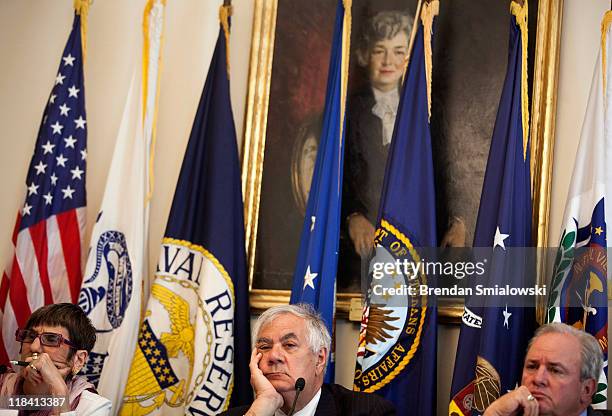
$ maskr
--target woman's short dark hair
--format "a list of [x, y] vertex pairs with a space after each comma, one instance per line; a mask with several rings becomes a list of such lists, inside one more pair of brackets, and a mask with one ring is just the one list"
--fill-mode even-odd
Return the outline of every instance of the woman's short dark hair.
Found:
[[96, 331], [90, 320], [79, 306], [69, 303], [59, 303], [44, 306], [33, 312], [26, 323], [25, 329], [31, 329], [34, 327], [43, 325], [48, 326], [60, 326], [67, 329], [70, 339], [77, 347], [77, 349], [85, 350], [89, 352], [94, 347], [96, 340]]

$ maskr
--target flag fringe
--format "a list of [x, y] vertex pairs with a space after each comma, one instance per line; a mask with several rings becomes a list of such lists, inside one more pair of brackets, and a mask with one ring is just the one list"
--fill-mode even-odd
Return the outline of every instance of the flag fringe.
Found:
[[231, 5], [222, 5], [219, 9], [219, 19], [223, 29], [225, 37], [226, 51], [226, 64], [227, 68], [228, 80], [230, 77], [230, 61], [229, 38], [230, 33], [229, 22], [229, 18], [233, 13], [233, 9]]
[[428, 119], [431, 119], [431, 95], [432, 73], [432, 45], [433, 23], [433, 18], [439, 14], [439, 0], [432, 0], [424, 3], [421, 12], [421, 19], [424, 29], [423, 37], [425, 62], [428, 109]]
[[522, 116], [523, 144], [523, 152], [524, 160], [526, 160], [529, 137], [529, 109], [528, 86], [527, 50], [528, 48], [528, 1], [525, 0], [523, 5], [521, 5], [515, 1], [512, 1], [510, 5], [510, 13], [515, 16], [516, 21], [521, 33], [521, 48], [522, 52], [521, 73], [521, 94], [522, 106], [521, 104]]
[[[166, 0], [148, 0], [143, 13], [143, 44], [142, 67], [142, 106], [143, 109], [141, 121], [144, 125], [147, 113], [147, 106], [149, 90], [148, 85], [148, 79], [150, 59], [150, 53], [151, 39], [150, 26], [151, 16], [154, 5], [158, 2], [165, 8], [166, 4]], [[158, 61], [157, 78], [155, 92], [155, 101], [153, 111], [153, 119], [151, 125], [151, 136], [150, 153], [148, 163], [148, 176], [147, 193], [145, 199], [145, 204], [151, 201], [154, 189], [154, 184], [155, 180], [154, 173], [154, 166], [155, 154], [159, 96], [161, 84], [160, 82], [162, 69], [162, 56], [161, 51], [163, 47], [164, 39], [164, 17], [161, 18], [160, 50]]]
[[74, 7], [76, 14], [81, 16], [81, 36], [82, 50], [82, 54], [83, 66], [86, 61], [87, 37], [88, 19], [89, 8], [93, 1], [94, 0], [74, 0]]
[[344, 12], [343, 22], [342, 45], [341, 79], [340, 101], [340, 133], [339, 140], [341, 140], [343, 134], [344, 120], [345, 116], [348, 78], [350, 54], [350, 42], [352, 18], [352, 0], [343, 0]]
[[[612, 21], [612, 10], [608, 10], [604, 15], [602, 19], [601, 26], [601, 42], [602, 64], [603, 92], [605, 97], [607, 85], [607, 71], [605, 70], [607, 66], [607, 51], [606, 47], [607, 43], [607, 35], [608, 29]], [[608, 104], [604, 99], [604, 105]]]

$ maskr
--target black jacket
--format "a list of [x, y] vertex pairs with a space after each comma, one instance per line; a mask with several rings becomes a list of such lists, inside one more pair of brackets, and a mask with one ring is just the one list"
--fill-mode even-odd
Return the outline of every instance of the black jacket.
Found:
[[[321, 396], [315, 412], [315, 416], [390, 416], [397, 415], [394, 406], [388, 401], [375, 394], [356, 392], [347, 389], [337, 384], [323, 384], [321, 391]], [[241, 416], [245, 414], [250, 406], [243, 406], [230, 409], [219, 416]]]

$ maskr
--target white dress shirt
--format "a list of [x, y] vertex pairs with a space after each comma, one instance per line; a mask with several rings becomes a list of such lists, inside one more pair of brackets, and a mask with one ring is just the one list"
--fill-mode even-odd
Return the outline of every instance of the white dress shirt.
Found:
[[[321, 388], [315, 395], [306, 406], [299, 411], [295, 412], [293, 416], [314, 416], [321, 394]], [[286, 414], [279, 409], [275, 412], [275, 416], [286, 416]]]

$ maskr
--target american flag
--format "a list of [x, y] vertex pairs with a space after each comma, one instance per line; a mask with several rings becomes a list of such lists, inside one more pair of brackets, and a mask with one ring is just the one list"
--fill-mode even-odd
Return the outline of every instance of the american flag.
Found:
[[14, 255], [2, 276], [0, 287], [0, 315], [2, 319], [2, 342], [0, 346], [0, 363], [6, 364], [9, 359], [15, 359], [19, 348], [14, 337], [16, 328], [23, 327], [30, 314], [43, 305], [60, 302], [76, 302], [82, 280], [81, 265], [81, 247], [86, 221], [85, 213], [86, 199], [85, 182], [87, 129], [85, 108], [80, 15], [75, 15], [72, 30], [64, 50], [51, 93], [44, 111], [26, 180], [26, 192], [25, 201], [18, 213], [12, 240], [15, 248]]

